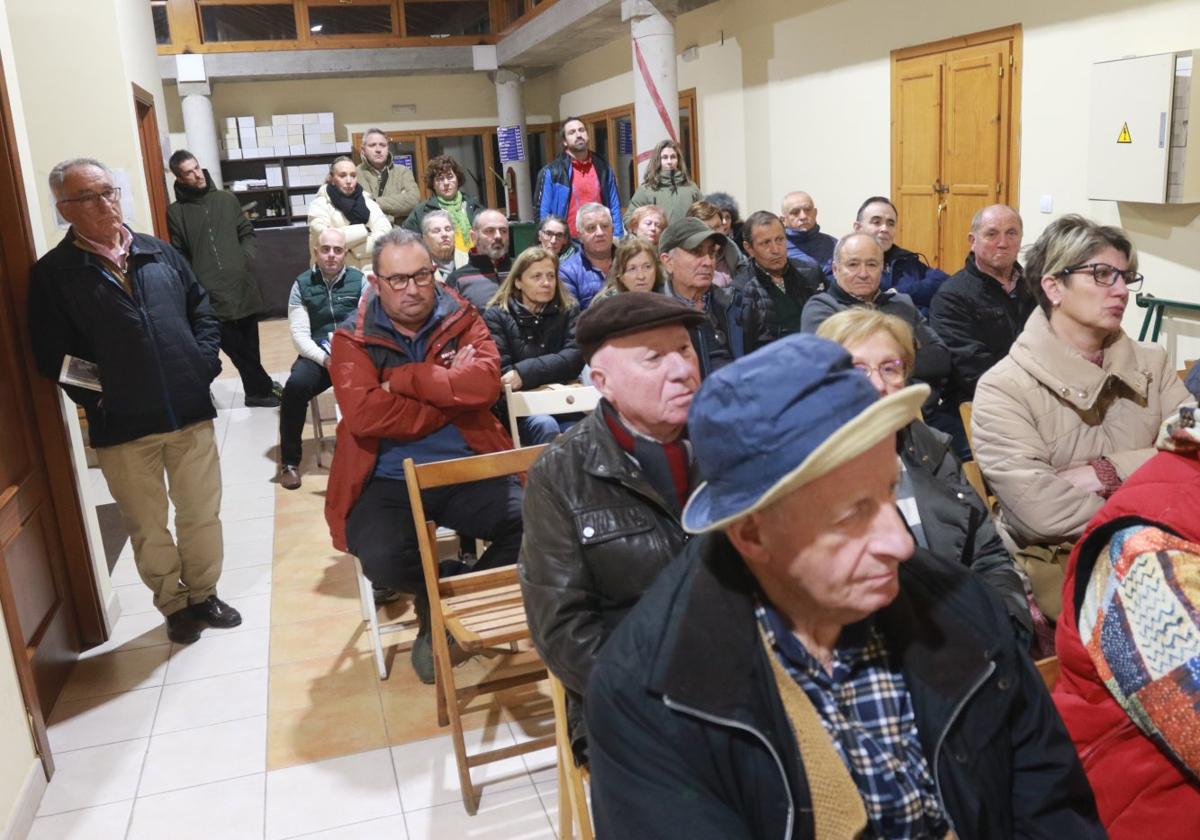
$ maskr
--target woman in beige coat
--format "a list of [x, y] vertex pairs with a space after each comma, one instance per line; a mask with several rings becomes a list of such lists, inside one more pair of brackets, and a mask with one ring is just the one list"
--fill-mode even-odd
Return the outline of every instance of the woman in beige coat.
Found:
[[[1064, 545], [1075, 541], [1109, 495], [1154, 453], [1153, 444], [1162, 421], [1190, 399], [1162, 346], [1134, 341], [1120, 327], [1131, 294], [1142, 282], [1133, 245], [1123, 231], [1071, 215], [1053, 221], [1028, 253], [1025, 274], [1039, 303], [1007, 355], [980, 379], [974, 402], [972, 423], [976, 456], [986, 480], [999, 501], [1002, 525], [1019, 547], [1046, 546], [1048, 560]], [[1057, 615], [1056, 592], [1050, 591], [1047, 615]], [[1043, 601], [1035, 579], [1035, 594]]]
[[321, 232], [329, 228], [341, 229], [346, 239], [346, 265], [360, 269], [370, 270], [372, 249], [376, 239], [389, 231], [392, 225], [378, 204], [357, 182], [357, 171], [352, 159], [343, 156], [335, 159], [331, 166], [327, 184], [321, 187], [309, 207], [310, 251], [315, 250]]

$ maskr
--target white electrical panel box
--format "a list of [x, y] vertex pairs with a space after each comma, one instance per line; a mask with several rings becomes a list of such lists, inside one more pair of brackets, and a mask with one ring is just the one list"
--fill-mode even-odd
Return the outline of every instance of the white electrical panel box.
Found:
[[1200, 203], [1200, 118], [1194, 131], [1188, 119], [1191, 112], [1200, 115], [1200, 84], [1193, 83], [1193, 61], [1200, 51], [1185, 51], [1101, 62], [1093, 65], [1091, 116], [1089, 124], [1088, 197], [1092, 199], [1150, 203]]

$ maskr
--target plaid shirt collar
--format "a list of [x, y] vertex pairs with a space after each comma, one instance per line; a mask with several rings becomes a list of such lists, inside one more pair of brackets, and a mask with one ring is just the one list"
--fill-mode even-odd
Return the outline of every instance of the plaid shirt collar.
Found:
[[890, 662], [884, 638], [870, 618], [844, 628], [833, 653], [833, 667], [829, 673], [789, 630], [782, 617], [766, 601], [757, 601], [755, 615], [779, 661], [812, 702], [837, 751], [861, 793], [868, 817], [868, 837], [942, 838], [950, 829], [936, 794], [936, 788], [918, 737], [912, 703], [903, 676]]

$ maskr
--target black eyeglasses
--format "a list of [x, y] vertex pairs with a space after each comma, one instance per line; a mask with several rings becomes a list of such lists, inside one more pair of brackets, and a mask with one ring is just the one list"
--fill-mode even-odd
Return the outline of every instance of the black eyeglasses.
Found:
[[384, 282], [394, 291], [402, 291], [408, 287], [410, 283], [414, 283], [418, 288], [426, 288], [434, 283], [435, 271], [431, 268], [424, 268], [411, 274], [399, 273], [379, 278]]
[[102, 201], [112, 204], [119, 202], [122, 190], [118, 187], [111, 187], [98, 193], [88, 194], [74, 198], [66, 199], [59, 199], [57, 203], [78, 203], [90, 205]]
[[1066, 276], [1077, 273], [1086, 274], [1091, 274], [1096, 284], [1100, 286], [1113, 286], [1119, 277], [1123, 280], [1127, 289], [1131, 291], [1136, 291], [1144, 279], [1144, 275], [1132, 270], [1122, 271], [1111, 265], [1103, 263], [1090, 263], [1065, 268], [1057, 273], [1061, 276]]

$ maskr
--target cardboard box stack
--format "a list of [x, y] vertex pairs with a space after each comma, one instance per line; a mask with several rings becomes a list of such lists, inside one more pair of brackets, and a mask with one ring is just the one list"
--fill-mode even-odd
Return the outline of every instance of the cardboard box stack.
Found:
[[350, 142], [337, 142], [333, 112], [314, 113], [272, 115], [270, 125], [257, 126], [254, 116], [226, 117], [223, 144], [225, 160], [236, 160], [306, 155], [350, 154]]

